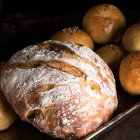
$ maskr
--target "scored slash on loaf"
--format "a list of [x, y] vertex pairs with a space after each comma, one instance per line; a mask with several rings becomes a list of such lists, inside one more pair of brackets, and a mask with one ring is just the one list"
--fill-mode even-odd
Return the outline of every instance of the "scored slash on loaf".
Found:
[[114, 77], [111, 70], [103, 60], [96, 54], [90, 49], [84, 46], [72, 43], [73, 42], [65, 42], [48, 40], [38, 44], [29, 46], [25, 48], [14, 54], [4, 67], [2, 71], [1, 84], [2, 89], [7, 99], [16, 112], [20, 117], [23, 120], [30, 123], [41, 131], [50, 135], [54, 137], [65, 139], [77, 139], [83, 137], [96, 129], [111, 118], [112, 114], [116, 110], [118, 103], [116, 91], [116, 85]]

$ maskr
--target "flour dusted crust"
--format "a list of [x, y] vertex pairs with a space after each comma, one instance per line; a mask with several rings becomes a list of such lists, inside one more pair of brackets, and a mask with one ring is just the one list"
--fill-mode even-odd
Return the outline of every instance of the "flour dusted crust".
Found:
[[41, 131], [50, 135], [56, 137], [63, 139], [77, 139], [83, 137], [91, 132], [95, 130], [104, 123], [109, 120], [113, 113], [116, 109], [118, 104], [115, 81], [114, 77], [111, 71], [107, 65], [101, 58], [90, 49], [84, 46], [75, 44], [70, 42], [65, 42], [48, 40], [38, 44], [29, 46], [20, 51], [13, 55], [9, 61], [5, 66], [2, 71], [1, 83], [1, 87], [7, 99], [16, 112], [21, 118], [23, 120], [30, 123]]
[[[6, 99], [0, 87], [0, 131], [3, 131], [9, 128], [15, 121], [17, 117], [17, 115], [13, 109], [9, 104]], [[1, 71], [6, 62], [1, 62], [0, 65], [0, 78], [1, 76]]]

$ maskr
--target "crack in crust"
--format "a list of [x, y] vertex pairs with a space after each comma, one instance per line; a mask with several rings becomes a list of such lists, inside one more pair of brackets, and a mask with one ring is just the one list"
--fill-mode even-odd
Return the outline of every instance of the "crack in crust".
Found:
[[[80, 56], [66, 46], [65, 45], [52, 43], [51, 42], [47, 44], [43, 43], [40, 43], [36, 45], [40, 48], [46, 48], [47, 50], [54, 51], [60, 54], [64, 57], [78, 60], [88, 64], [94, 67], [97, 67], [95, 64], [87, 59]], [[95, 62], [97, 63], [98, 60], [96, 58]], [[82, 47], [80, 45], [77, 47]]]
[[35, 61], [21, 62], [11, 63], [7, 64], [4, 68], [3, 70], [14, 69], [14, 68], [27, 69], [39, 67], [41, 66], [45, 68], [45, 67], [49, 67], [61, 70], [62, 71], [77, 77], [82, 77], [86, 78], [86, 74], [78, 68], [69, 64], [65, 62], [59, 61], [58, 60], [46, 61], [46, 62], [41, 60], [37, 60]]
[[[77, 54], [66, 46], [62, 44], [58, 44], [51, 42], [47, 43], [47, 44], [43, 42], [42, 43], [38, 43], [37, 46], [40, 48], [45, 48], [51, 51], [54, 51], [62, 55], [62, 57], [73, 59], [83, 62], [90, 65], [96, 69], [100, 69], [101, 68], [96, 65], [98, 62], [98, 61], [94, 56], [94, 60], [95, 64], [89, 60], [85, 58], [80, 56], [80, 55]], [[108, 73], [107, 76], [109, 79], [112, 79], [110, 75]], [[80, 45], [76, 46], [80, 48], [81, 47]], [[105, 78], [103, 77], [102, 77], [103, 79]], [[101, 76], [100, 72], [99, 73]]]

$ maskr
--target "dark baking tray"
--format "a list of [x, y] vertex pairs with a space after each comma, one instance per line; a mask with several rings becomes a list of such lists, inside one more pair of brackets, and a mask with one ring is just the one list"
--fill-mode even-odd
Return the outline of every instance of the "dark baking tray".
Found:
[[[17, 14], [13, 14], [15, 15], [10, 15], [1, 19], [0, 26], [0, 61], [8, 60], [10, 56], [15, 52], [29, 45], [33, 44], [49, 39], [52, 34], [56, 31], [60, 29], [72, 26], [80, 26], [81, 28], [81, 23], [83, 15], [76, 15], [61, 17], [62, 16], [56, 17], [50, 17], [42, 15], [26, 14], [27, 15]], [[95, 131], [86, 136], [83, 140], [87, 140], [94, 139], [94, 140], [100, 137], [105, 133], [120, 123], [123, 123], [123, 120], [125, 120], [137, 110], [140, 108], [140, 96], [132, 96], [127, 94], [122, 88], [119, 82], [118, 76], [117, 78], [116, 76], [116, 81], [118, 100], [119, 104], [117, 109], [114, 113], [114, 114], [110, 120]], [[20, 120], [20, 118], [17, 118], [17, 119], [12, 126], [8, 129], [4, 131], [0, 132], [0, 140], [53, 140], [55, 139], [41, 132], [40, 131], [29, 124]], [[139, 13], [131, 11], [126, 13], [125, 12], [128, 21], [127, 23], [131, 24], [138, 21]]]

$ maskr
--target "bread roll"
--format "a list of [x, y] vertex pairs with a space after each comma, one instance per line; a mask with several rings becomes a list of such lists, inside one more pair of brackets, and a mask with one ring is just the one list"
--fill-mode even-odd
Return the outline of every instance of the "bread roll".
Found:
[[122, 45], [114, 44], [106, 44], [108, 45], [104, 45], [97, 49], [96, 52], [102, 59], [106, 62], [113, 72], [114, 75], [117, 76], [118, 76], [120, 64], [122, 60], [126, 55], [127, 54]]
[[131, 95], [140, 95], [140, 51], [135, 51], [137, 52], [133, 52], [129, 54], [125, 57], [124, 58], [121, 63], [120, 66], [119, 72], [119, 76], [120, 82], [123, 88], [126, 92], [127, 93]]
[[124, 34], [122, 39], [122, 43], [126, 51], [127, 50], [129, 52], [140, 51], [140, 22], [136, 22], [138, 23], [133, 24], [127, 28], [127, 29]]
[[[17, 115], [13, 109], [7, 101], [2, 91], [1, 90], [0, 88], [0, 131], [2, 131], [8, 129], [15, 121], [17, 117]], [[1, 71], [4, 64], [5, 63], [1, 63], [0, 66], [0, 71]]]
[[99, 4], [90, 8], [85, 14], [83, 18], [83, 27], [85, 31], [89, 34], [95, 43], [102, 44], [112, 43], [116, 43], [122, 38], [124, 31], [126, 27], [126, 20], [124, 15], [119, 8], [114, 5], [110, 4]]
[[81, 29], [78, 27], [69, 27], [71, 28], [66, 28], [59, 31], [58, 31], [52, 35], [51, 40], [56, 40], [69, 42], [67, 41], [75, 42], [73, 43], [84, 45], [89, 48], [93, 50], [94, 49], [94, 45], [93, 41], [89, 35], [82, 29]]
[[118, 103], [116, 91], [116, 86], [114, 77], [111, 70], [103, 60], [95, 53], [90, 49], [84, 46], [76, 44], [69, 42], [65, 42], [49, 40], [38, 44], [29, 46], [20, 51], [13, 55], [4, 68], [2, 72], [1, 82], [1, 86], [4, 93], [7, 99], [21, 119], [30, 123], [41, 131], [50, 135], [54, 137], [65, 139], [74, 139], [81, 138], [95, 130], [104, 123], [108, 121], [117, 107]]
[[17, 117], [16, 113], [15, 112], [9, 104], [6, 99], [2, 91], [0, 89], [0, 131], [2, 131], [8, 129], [15, 121]]

